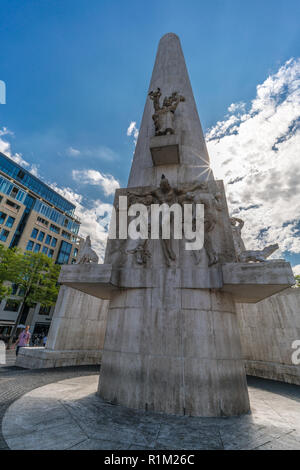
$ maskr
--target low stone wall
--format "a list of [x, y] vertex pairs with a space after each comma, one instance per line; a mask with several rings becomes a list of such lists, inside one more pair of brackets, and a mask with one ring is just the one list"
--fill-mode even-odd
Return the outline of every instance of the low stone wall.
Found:
[[61, 286], [49, 332], [46, 348], [21, 348], [16, 361], [17, 366], [28, 368], [59, 367], [64, 366], [94, 364], [100, 364], [105, 335], [108, 305], [109, 301], [99, 299], [65, 286]]
[[241, 331], [242, 346], [246, 370], [247, 374], [296, 384], [300, 384], [300, 365], [296, 365], [292, 363], [292, 355], [295, 350], [292, 347], [292, 343], [296, 340], [300, 340], [300, 288], [289, 288], [262, 301], [255, 304], [238, 304], [237, 307], [239, 323]]

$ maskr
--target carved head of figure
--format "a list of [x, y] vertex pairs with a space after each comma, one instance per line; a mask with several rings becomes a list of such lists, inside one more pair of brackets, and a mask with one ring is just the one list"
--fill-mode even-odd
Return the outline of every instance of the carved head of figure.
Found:
[[233, 217], [231, 217], [230, 220], [230, 222], [232, 226], [236, 226], [236, 219]]
[[153, 197], [151, 195], [147, 195], [144, 200], [144, 204], [147, 206], [150, 206], [153, 202]]
[[171, 187], [168, 180], [165, 176], [166, 175], [162, 174], [160, 184], [160, 189], [164, 192], [170, 191]]
[[168, 108], [168, 107], [172, 106], [173, 100], [172, 96], [170, 97], [165, 97], [163, 101], [163, 106], [164, 108]]

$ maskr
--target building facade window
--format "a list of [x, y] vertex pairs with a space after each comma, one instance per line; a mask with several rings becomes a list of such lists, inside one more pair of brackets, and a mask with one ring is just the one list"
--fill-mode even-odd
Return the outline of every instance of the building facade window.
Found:
[[53, 247], [56, 247], [57, 241], [57, 240], [54, 236], [51, 243], [52, 248]]
[[67, 264], [69, 261], [72, 245], [69, 243], [65, 241], [62, 241], [61, 243], [60, 250], [58, 255], [57, 262], [59, 264]]
[[42, 251], [42, 253], [47, 255], [48, 249], [46, 246], [43, 246]]
[[45, 234], [44, 232], [40, 231], [38, 237], [38, 241], [41, 241], [42, 242], [44, 238]]
[[31, 238], [36, 239], [38, 232], [39, 231], [35, 228], [34, 227], [31, 234]]
[[6, 311], [10, 311], [17, 312], [19, 308], [20, 302], [12, 299], [8, 299], [6, 302], [4, 309]]
[[3, 224], [6, 218], [7, 214], [3, 212], [0, 212], [0, 224]]
[[48, 257], [51, 258], [53, 258], [54, 250], [53, 249], [49, 249]]
[[32, 251], [34, 243], [32, 240], [29, 240], [27, 244], [26, 250], [28, 251]]
[[10, 216], [7, 219], [6, 223], [5, 224], [7, 227], [11, 228], [13, 225], [15, 221], [15, 218], [14, 218]]
[[5, 242], [7, 240], [9, 233], [9, 231], [8, 231], [4, 229], [3, 229], [0, 234], [0, 240]]
[[7, 198], [6, 203], [7, 205], [13, 208], [18, 211], [19, 211], [20, 207], [19, 205], [13, 202], [8, 199]]
[[50, 245], [52, 238], [49, 234], [47, 234], [45, 242], [45, 244]]
[[46, 226], [48, 226], [49, 222], [42, 218], [43, 217], [38, 216], [37, 219], [37, 221]]
[[73, 257], [76, 258], [77, 258], [78, 252], [78, 248], [75, 247], [73, 253]]
[[56, 233], [60, 233], [60, 231], [59, 227], [58, 227], [53, 224], [50, 225], [50, 230]]
[[[54, 191], [44, 183], [42, 182], [36, 177], [26, 170], [22, 168], [10, 159], [4, 155], [0, 153], [0, 169], [7, 175], [11, 177], [21, 181], [26, 187], [34, 192], [72, 217], [74, 213], [75, 207], [72, 203], [68, 201]], [[10, 191], [14, 185], [9, 181], [4, 178], [6, 185], [11, 185]], [[3, 190], [1, 182], [0, 180], [0, 191], [9, 194], [9, 193]]]
[[65, 238], [69, 239], [70, 240], [71, 239], [71, 235], [63, 230], [62, 232], [62, 236]]
[[42, 306], [41, 306], [39, 310], [39, 315], [44, 315], [49, 316], [51, 308], [52, 307]]
[[41, 245], [38, 243], [36, 243], [34, 248], [34, 252], [37, 253], [40, 251]]

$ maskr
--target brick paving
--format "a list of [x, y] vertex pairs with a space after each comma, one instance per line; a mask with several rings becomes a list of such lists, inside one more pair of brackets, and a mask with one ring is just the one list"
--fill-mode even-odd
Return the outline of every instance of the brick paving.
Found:
[[[248, 377], [252, 413], [241, 417], [225, 418], [200, 418], [180, 417], [151, 413], [145, 413], [107, 404], [95, 396], [88, 396], [78, 400], [76, 396], [79, 384], [91, 381], [96, 384], [98, 379], [99, 366], [83, 366], [33, 370], [25, 370], [12, 365], [7, 365], [0, 368], [0, 450], [9, 448], [2, 434], [2, 419], [11, 404], [29, 392], [45, 385], [54, 384], [51, 389], [51, 398], [60, 400], [59, 395], [63, 387], [67, 387], [71, 395], [69, 403], [64, 395], [62, 413], [69, 412], [65, 424], [58, 421], [56, 429], [51, 413], [46, 414], [46, 420], [39, 421], [39, 430], [33, 424], [33, 435], [37, 434], [37, 446], [46, 445], [42, 448], [103, 449], [253, 449], [300, 449], [300, 386], [252, 377]], [[13, 449], [19, 445], [20, 433], [9, 441]], [[33, 408], [25, 420], [26, 426], [35, 412]], [[24, 446], [28, 445], [29, 434], [24, 435]], [[52, 430], [52, 434], [46, 431], [43, 438], [43, 426]], [[73, 379], [70, 392], [68, 386], [67, 379]], [[57, 438], [56, 432], [64, 433]], [[55, 387], [59, 388], [55, 398]], [[74, 437], [74, 443], [67, 441]], [[14, 362], [12, 355], [10, 363]], [[72, 419], [71, 425], [68, 419]], [[77, 435], [72, 437], [72, 433]]]
[[62, 380], [75, 377], [93, 375], [99, 373], [99, 366], [87, 366], [67, 367], [51, 369], [42, 369], [32, 370], [22, 369], [8, 364], [13, 361], [12, 353], [9, 362], [9, 363], [0, 367], [0, 443], [0, 449], [9, 449], [2, 435], [2, 419], [8, 407], [16, 400], [26, 393], [38, 387]]

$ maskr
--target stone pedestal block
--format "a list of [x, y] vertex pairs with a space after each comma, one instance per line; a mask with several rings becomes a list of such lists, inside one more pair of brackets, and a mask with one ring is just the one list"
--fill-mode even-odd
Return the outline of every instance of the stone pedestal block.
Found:
[[178, 135], [171, 134], [169, 135], [155, 136], [150, 139], [150, 149], [154, 166], [155, 165], [172, 165], [180, 163], [180, 139]]
[[103, 362], [99, 384], [99, 395], [110, 402], [145, 410], [161, 411], [173, 414], [200, 416], [222, 416], [237, 415], [249, 412], [249, 402], [237, 320], [234, 301], [231, 295], [208, 289], [179, 289], [171, 286], [177, 284], [170, 273], [161, 273], [161, 286], [151, 289], [136, 289], [121, 291], [114, 295], [110, 303], [105, 344], [103, 352]]

